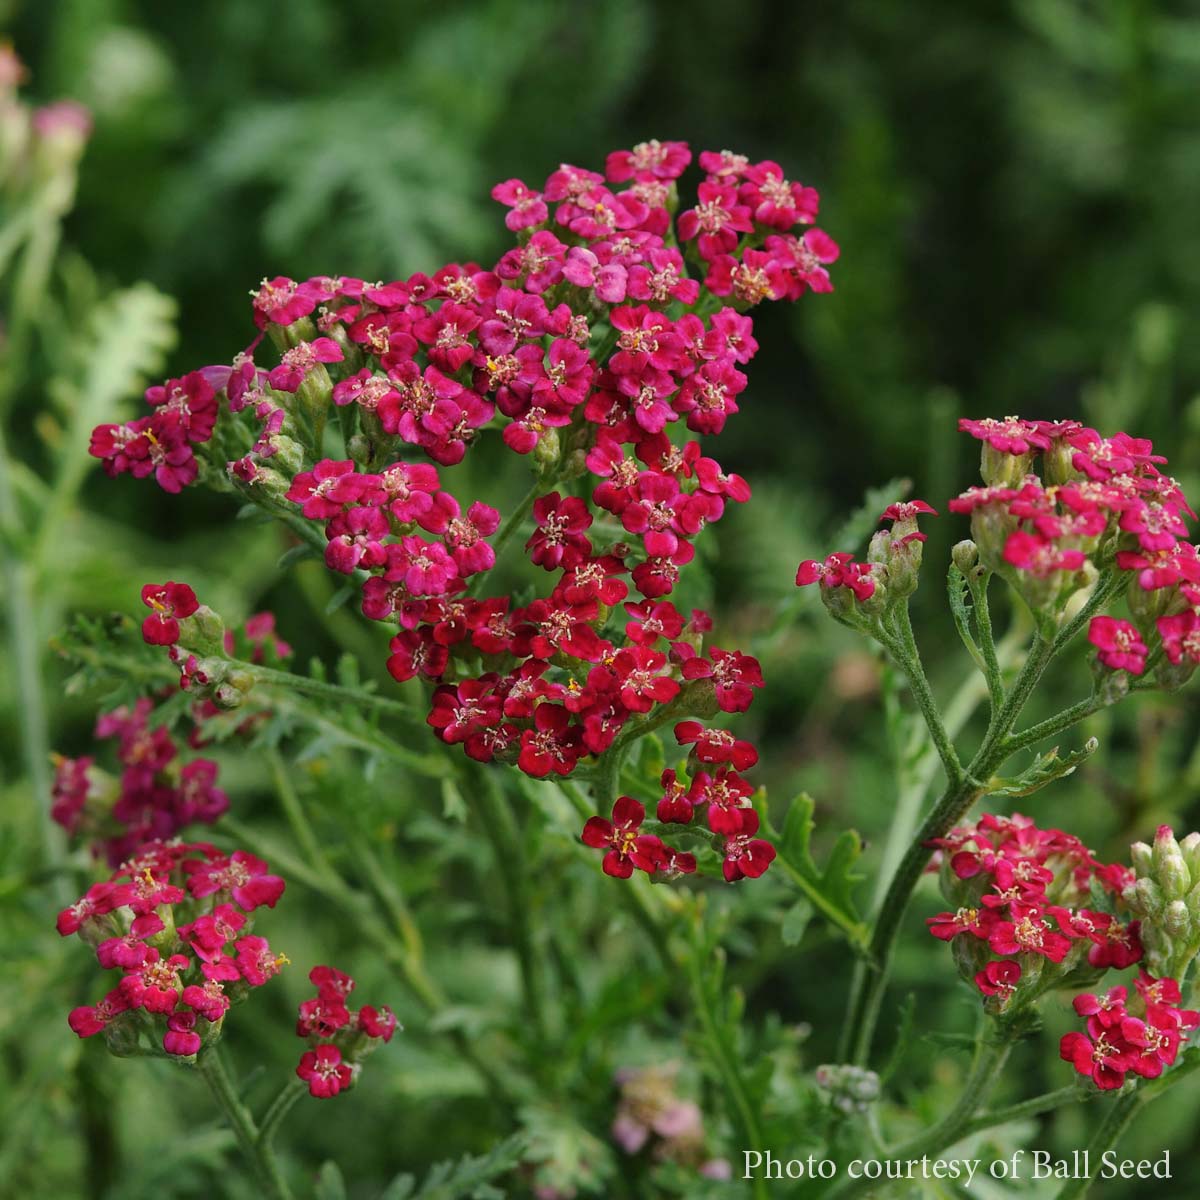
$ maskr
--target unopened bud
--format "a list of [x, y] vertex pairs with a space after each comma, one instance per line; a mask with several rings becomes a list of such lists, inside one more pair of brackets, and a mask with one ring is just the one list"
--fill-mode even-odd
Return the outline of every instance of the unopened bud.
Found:
[[1173, 938], [1188, 938], [1191, 928], [1191, 920], [1187, 905], [1181, 900], [1174, 900], [1164, 908], [1161, 920], [1164, 929]]
[[1161, 872], [1168, 858], [1180, 856], [1180, 847], [1170, 826], [1164, 824], [1158, 827], [1152, 852], [1154, 871], [1156, 875]]
[[553, 428], [543, 430], [540, 434], [532, 452], [532, 457], [538, 468], [540, 475], [544, 478], [553, 477], [557, 472], [560, 463], [561, 449], [560, 440], [557, 430]]
[[179, 619], [179, 645], [200, 656], [214, 656], [223, 654], [225, 629], [221, 616], [206, 605], [201, 605], [190, 617]]
[[1153, 869], [1152, 847], [1144, 842], [1136, 842], [1131, 845], [1131, 861], [1136, 874], [1142, 877], [1150, 875]]
[[1019, 487], [1028, 473], [1032, 462], [1032, 453], [1016, 455], [995, 449], [987, 440], [982, 443], [981, 464], [981, 474], [987, 487]]
[[223, 683], [215, 689], [212, 699], [219, 708], [226, 710], [231, 710], [241, 706], [244, 701], [244, 695], [241, 691], [227, 683]]
[[965, 576], [969, 576], [979, 563], [979, 552], [975, 542], [969, 539], [965, 539], [955, 544], [951, 551], [951, 557], [954, 564]]
[[1132, 909], [1141, 916], [1147, 918], [1156, 918], [1162, 911], [1166, 901], [1161, 889], [1155, 881], [1149, 878], [1139, 878], [1132, 889], [1127, 890], [1126, 895]]

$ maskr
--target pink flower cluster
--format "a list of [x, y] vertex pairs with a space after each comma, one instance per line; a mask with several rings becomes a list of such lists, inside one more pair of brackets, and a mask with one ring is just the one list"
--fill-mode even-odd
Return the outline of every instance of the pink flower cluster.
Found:
[[96, 738], [116, 740], [121, 772], [117, 779], [96, 767], [94, 757], [56, 758], [51, 817], [74, 836], [92, 838], [94, 851], [115, 868], [147, 842], [172, 839], [186, 826], [197, 822], [211, 824], [228, 809], [228, 797], [217, 785], [218, 764], [204, 757], [181, 762], [178, 746], [165, 725], [152, 726], [153, 702], [144, 697], [131, 708], [122, 707], [99, 716], [95, 729]]
[[[982, 442], [984, 486], [972, 488], [949, 503], [952, 511], [972, 514], [972, 533], [986, 566], [1011, 573], [1035, 597], [1035, 605], [1061, 602], [1086, 581], [1085, 569], [1115, 566], [1137, 584], [1130, 591], [1130, 607], [1141, 633], [1126, 623], [1102, 624], [1094, 629], [1092, 640], [1101, 650], [1101, 662], [1139, 674], [1156, 631], [1172, 661], [1199, 662], [1200, 556], [1188, 537], [1187, 518], [1196, 518], [1177, 482], [1159, 470], [1166, 459], [1154, 453], [1150, 441], [1119, 433], [1109, 439], [1075, 421], [1029, 421], [1011, 418], [960, 421], [960, 428]], [[1036, 457], [1041, 456], [1044, 478], [1031, 472]]]
[[[439, 737], [479, 760], [513, 761], [534, 777], [569, 774], [582, 757], [606, 753], [627, 723], [667, 704], [682, 716], [744, 711], [762, 676], [753, 658], [702, 644], [711, 621], [702, 611], [685, 616], [668, 600], [703, 528], [750, 495], [748, 484], [675, 430], [712, 437], [737, 410], [757, 344], [747, 309], [762, 301], [832, 290], [826, 266], [838, 256], [836, 244], [814, 227], [818, 194], [786, 178], [778, 164], [706, 151], [697, 202], [673, 222], [679, 176], [692, 159], [686, 144], [651, 142], [608, 156], [605, 174], [561, 165], [538, 191], [512, 179], [494, 189], [518, 242], [488, 271], [470, 262], [384, 284], [343, 277], [265, 280], [253, 299], [259, 338], [228, 368], [210, 367], [153, 391], [150, 421], [97, 429], [92, 448], [111, 473], [147, 474], [154, 447], [201, 447], [220, 422], [222, 447], [242, 445], [246, 453], [226, 466], [237, 487], [298, 506], [303, 517], [323, 525], [327, 566], [360, 582], [364, 614], [396, 626], [387, 667], [398, 681], [419, 677], [436, 683], [429, 720]], [[479, 500], [466, 503], [443, 488], [442, 474], [491, 426], [516, 453], [532, 455], [539, 482], [525, 551], [554, 581], [548, 593], [518, 606], [479, 587], [496, 560], [491, 537], [505, 538], [499, 510]], [[149, 598], [163, 640], [188, 603], [163, 587]], [[323, 455], [323, 433], [328, 412], [338, 412], [344, 458]], [[282, 350], [279, 366], [262, 368], [253, 361], [265, 334]], [[173, 488], [187, 470], [171, 462], [163, 478]], [[413, 447], [434, 461], [410, 461]]]
[[151, 841], [115, 870], [109, 880], [94, 884], [84, 897], [60, 913], [56, 925], [61, 936], [77, 935], [94, 950], [101, 968], [120, 972], [119, 980], [98, 1003], [73, 1009], [68, 1024], [81, 1038], [103, 1033], [114, 1054], [135, 1053], [142, 1042], [160, 1043], [166, 1054], [188, 1058], [217, 1037], [229, 1006], [272, 978], [287, 960], [271, 950], [265, 938], [252, 934], [253, 913], [262, 906], [273, 908], [286, 886], [261, 860], [240, 850], [227, 854], [208, 843]]
[[1127, 1008], [1128, 990], [1123, 986], [1112, 987], [1103, 996], [1089, 993], [1077, 996], [1072, 1003], [1076, 1013], [1086, 1020], [1086, 1033], [1072, 1030], [1060, 1040], [1060, 1055], [1082, 1075], [1091, 1078], [1098, 1088], [1108, 1090], [1122, 1087], [1128, 1072], [1149, 1079], [1158, 1078], [1166, 1067], [1173, 1065], [1190, 1031], [1200, 1025], [1200, 1013], [1181, 1008], [1182, 998], [1178, 982], [1169, 978], [1156, 979], [1142, 970], [1135, 981], [1136, 997]]
[[196, 480], [199, 470], [194, 447], [211, 440], [219, 414], [218, 394], [207, 372], [195, 371], [146, 390], [146, 402], [153, 410], [151, 414], [123, 424], [102, 424], [92, 432], [89, 453], [102, 460], [103, 468], [110, 477], [130, 472], [135, 478], [154, 477], [159, 486], [169, 493], [177, 493]]
[[1050, 978], [1062, 979], [1076, 967], [1123, 970], [1142, 958], [1138, 921], [1123, 922], [1111, 913], [1088, 907], [1093, 881], [1116, 903], [1125, 885], [1133, 880], [1133, 871], [1122, 866], [1100, 864], [1078, 838], [1056, 829], [1040, 830], [1030, 818], [1016, 814], [1008, 818], [985, 814], [974, 824], [958, 828], [928, 844], [940, 851], [943, 891], [958, 907], [926, 919], [932, 936], [954, 942], [960, 963], [968, 963], [979, 991], [1001, 1010], [1011, 1005], [1025, 978], [1041, 992]]
[[348, 1009], [347, 1000], [356, 985], [351, 977], [331, 966], [321, 965], [310, 970], [309, 979], [317, 988], [317, 996], [300, 1004], [296, 1030], [297, 1036], [307, 1039], [311, 1048], [303, 1053], [296, 1070], [297, 1076], [305, 1081], [313, 1098], [329, 1098], [350, 1087], [355, 1080], [363, 1057], [377, 1046], [390, 1040], [397, 1028], [397, 1020], [390, 1008], [365, 1005], [357, 1010]]

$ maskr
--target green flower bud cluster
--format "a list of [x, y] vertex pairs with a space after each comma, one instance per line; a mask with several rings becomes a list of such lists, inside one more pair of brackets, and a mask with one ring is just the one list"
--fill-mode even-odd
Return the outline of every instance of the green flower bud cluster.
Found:
[[1177, 841], [1169, 825], [1159, 826], [1154, 844], [1136, 843], [1130, 849], [1136, 879], [1124, 890], [1123, 899], [1141, 920], [1140, 932], [1147, 970], [1156, 977], [1170, 977], [1181, 981], [1193, 959], [1200, 953], [1200, 833], [1194, 832]]
[[815, 1078], [819, 1087], [829, 1094], [832, 1106], [846, 1114], [865, 1113], [873, 1102], [878, 1099], [880, 1091], [880, 1079], [876, 1072], [849, 1064], [823, 1064], [816, 1069]]

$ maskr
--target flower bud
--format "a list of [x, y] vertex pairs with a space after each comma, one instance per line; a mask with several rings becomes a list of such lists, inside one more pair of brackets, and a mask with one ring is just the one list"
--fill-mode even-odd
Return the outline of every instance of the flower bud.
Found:
[[1167, 860], [1180, 854], [1180, 848], [1171, 828], [1166, 825], [1160, 825], [1157, 830], [1152, 852], [1152, 859], [1153, 869], [1156, 874], [1161, 872]]
[[252, 671], [239, 669], [228, 672], [227, 681], [229, 685], [242, 693], [249, 693], [257, 680]]
[[1065, 438], [1054, 438], [1048, 450], [1043, 453], [1042, 468], [1045, 484], [1049, 486], [1060, 486], [1072, 480], [1080, 477], [1073, 465], [1072, 460], [1076, 451]]
[[1159, 665], [1155, 672], [1155, 680], [1164, 691], [1173, 692], [1179, 690], [1189, 681], [1196, 669], [1196, 664], [1188, 659], [1184, 658], [1177, 664], [1166, 662]]
[[310, 342], [318, 336], [318, 330], [310, 317], [305, 316], [288, 326], [280, 326], [272, 322], [267, 327], [268, 336], [281, 354], [303, 342]]
[[1187, 939], [1191, 930], [1191, 920], [1187, 905], [1181, 900], [1174, 900], [1165, 906], [1161, 920], [1164, 928], [1172, 938]]
[[1136, 842], [1131, 845], [1131, 862], [1136, 874], [1140, 876], [1148, 876], [1152, 870], [1152, 849], [1150, 845], [1144, 842]]
[[139, 1021], [135, 1013], [123, 1013], [106, 1025], [103, 1031], [103, 1036], [109, 1053], [117, 1057], [128, 1057], [139, 1053]]
[[1180, 841], [1180, 849], [1192, 880], [1200, 882], [1200, 832], [1192, 832]]
[[1166, 902], [1160, 887], [1152, 878], [1139, 878], [1133, 887], [1126, 889], [1124, 896], [1133, 911], [1143, 918], [1157, 918], [1161, 913]]
[[965, 577], [975, 570], [979, 562], [979, 552], [975, 542], [969, 539], [965, 539], [955, 544], [951, 551], [951, 557], [954, 564]]
[[1168, 825], [1158, 827], [1153, 847], [1137, 842], [1131, 849], [1131, 857], [1137, 877], [1135, 884], [1124, 891], [1124, 897], [1132, 910], [1141, 917], [1140, 934], [1147, 969], [1157, 977], [1184, 978], [1193, 959], [1200, 950], [1200, 880], [1192, 868], [1200, 851], [1200, 836], [1191, 833], [1179, 842]]
[[306, 460], [304, 447], [298, 442], [283, 434], [275, 434], [271, 440], [276, 452], [273, 457], [277, 465], [286, 473], [295, 475], [304, 469]]
[[557, 430], [549, 427], [541, 432], [532, 452], [532, 457], [537, 466], [540, 476], [545, 480], [556, 476], [560, 461], [561, 452], [560, 439]]
[[714, 683], [711, 678], [699, 678], [685, 684], [674, 702], [674, 711], [678, 711], [681, 715], [694, 716], [707, 719], [715, 717], [720, 710]]
[[[193, 615], [179, 620], [179, 645], [201, 656], [210, 656], [223, 655], [225, 627], [221, 618], [215, 611], [205, 605], [201, 605]], [[199, 668], [204, 670], [204, 663], [198, 663]]]
[[988, 503], [979, 506], [971, 513], [971, 535], [977, 549], [979, 560], [989, 571], [1000, 571], [1004, 566], [1003, 551], [1009, 535], [1017, 529], [1020, 521], [1009, 514], [1004, 505]]
[[214, 690], [213, 701], [220, 709], [231, 710], [240, 707], [244, 701], [244, 695], [241, 691], [227, 683], [223, 683]]

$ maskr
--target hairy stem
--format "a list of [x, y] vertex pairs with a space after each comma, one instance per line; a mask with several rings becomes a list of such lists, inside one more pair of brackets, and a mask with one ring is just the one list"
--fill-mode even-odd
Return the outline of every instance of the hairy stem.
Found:
[[1072, 1200], [1087, 1194], [1098, 1170], [1102, 1154], [1113, 1147], [1128, 1126], [1144, 1099], [1137, 1090], [1114, 1098], [1105, 1117], [1088, 1145], [1089, 1174], [1085, 1177], [1068, 1180], [1058, 1194], [1058, 1200]]
[[216, 1047], [211, 1047], [198, 1056], [196, 1066], [233, 1131], [244, 1154], [252, 1166], [263, 1189], [263, 1194], [273, 1200], [291, 1200], [291, 1193], [269, 1142], [263, 1140], [251, 1114], [237, 1094]]

